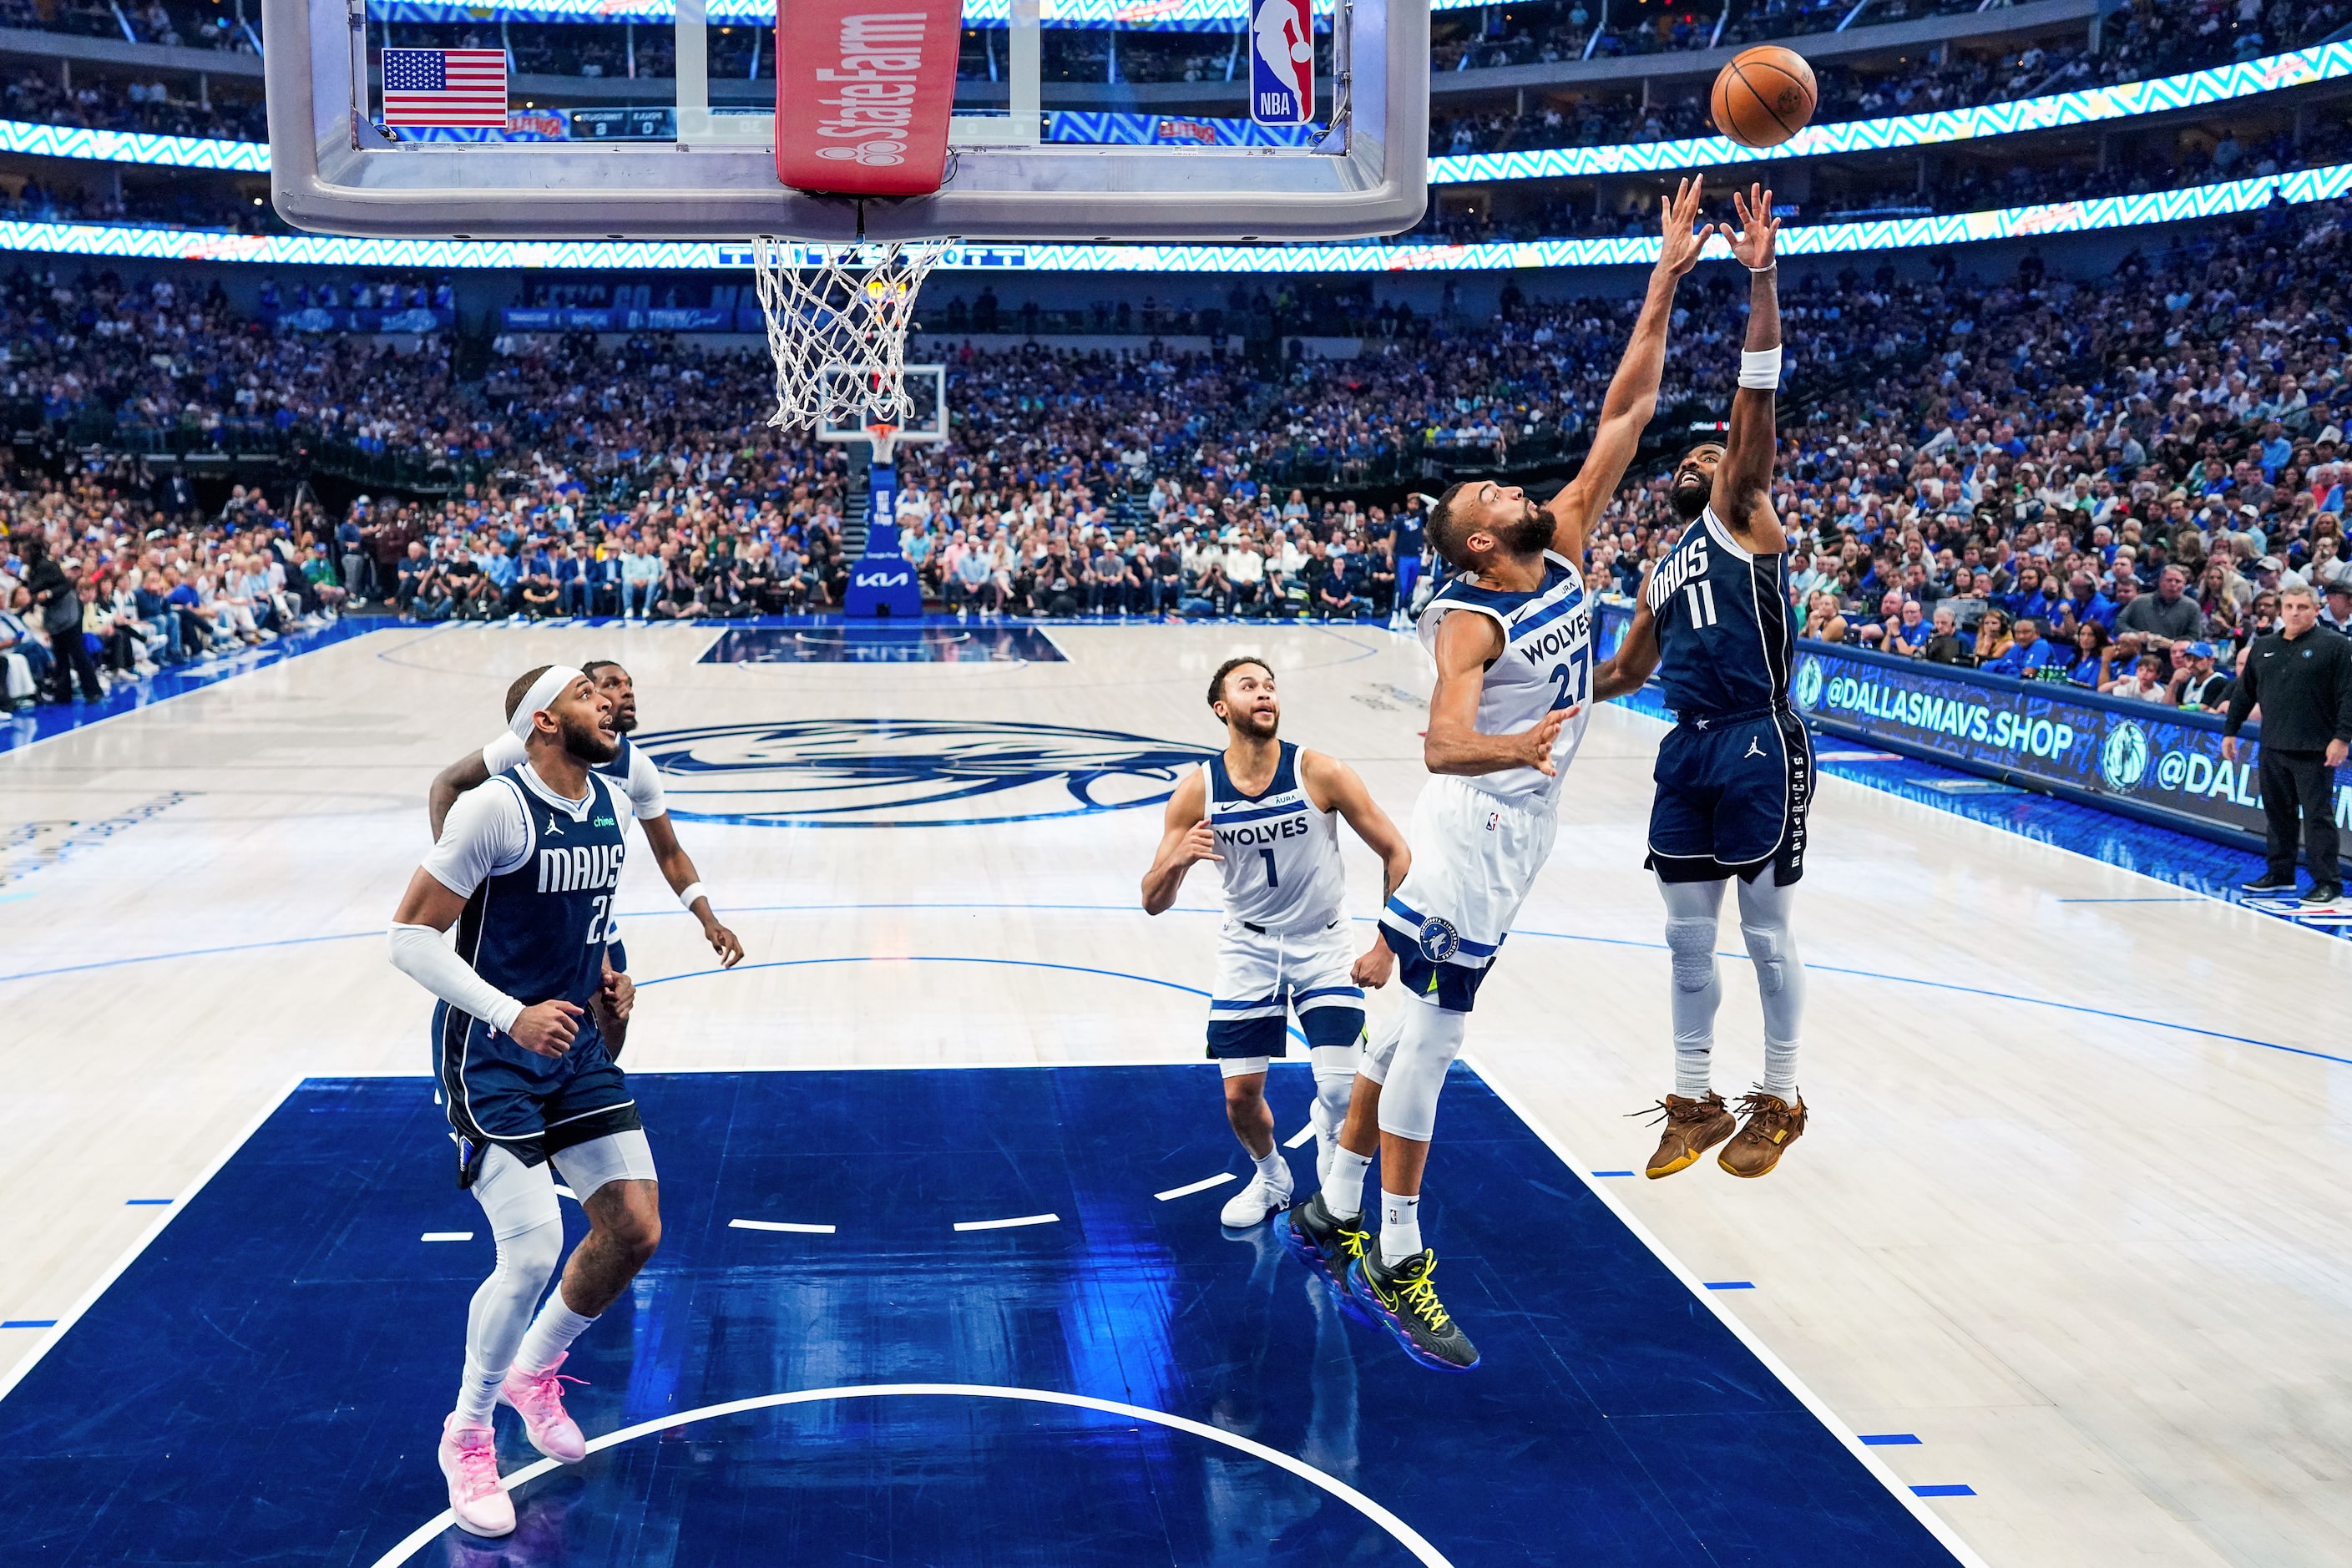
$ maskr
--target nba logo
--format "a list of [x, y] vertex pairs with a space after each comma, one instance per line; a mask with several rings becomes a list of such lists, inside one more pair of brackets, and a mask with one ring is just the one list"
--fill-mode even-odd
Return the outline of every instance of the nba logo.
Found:
[[1261, 124], [1301, 125], [1312, 121], [1314, 98], [1314, 53], [1310, 0], [1253, 0], [1251, 119]]

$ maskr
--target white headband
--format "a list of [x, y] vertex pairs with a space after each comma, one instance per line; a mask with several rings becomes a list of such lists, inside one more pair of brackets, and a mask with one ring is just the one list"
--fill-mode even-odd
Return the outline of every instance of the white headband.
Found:
[[572, 667], [554, 666], [548, 668], [530, 688], [509, 719], [509, 730], [519, 739], [528, 740], [532, 731], [535, 714], [549, 708], [574, 680], [585, 679], [582, 671]]

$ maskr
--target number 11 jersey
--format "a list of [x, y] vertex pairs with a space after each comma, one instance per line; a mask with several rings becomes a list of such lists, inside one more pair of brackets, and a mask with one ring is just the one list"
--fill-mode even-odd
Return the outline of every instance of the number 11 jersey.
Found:
[[1757, 712], [1787, 703], [1794, 651], [1793, 627], [1787, 595], [1788, 555], [1753, 553], [1741, 547], [1710, 506], [1653, 571], [1645, 595], [1655, 622], [1664, 704], [1685, 721]]

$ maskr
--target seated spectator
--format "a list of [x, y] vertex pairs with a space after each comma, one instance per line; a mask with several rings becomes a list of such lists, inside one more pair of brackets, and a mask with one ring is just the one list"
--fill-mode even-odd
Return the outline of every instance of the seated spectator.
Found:
[[1861, 625], [1855, 631], [1855, 640], [1860, 644], [1885, 651], [1895, 651], [1894, 644], [1901, 626], [1903, 611], [1906, 602], [1900, 589], [1889, 588], [1879, 596], [1879, 618], [1874, 622]]
[[1929, 636], [1923, 647], [1923, 656], [1928, 662], [1964, 667], [1973, 663], [1972, 650], [1969, 641], [1960, 632], [1956, 613], [1948, 605], [1939, 605], [1934, 614]]
[[1824, 589], [1813, 591], [1808, 597], [1806, 620], [1801, 634], [1804, 637], [1832, 643], [1843, 642], [1848, 636], [1848, 624], [1841, 610], [1835, 595]]
[[1932, 634], [1932, 626], [1923, 616], [1921, 603], [1916, 599], [1906, 599], [1901, 605], [1896, 621], [1887, 635], [1886, 650], [1911, 658], [1922, 656]]
[[2160, 656], [2149, 653], [2141, 655], [2134, 663], [2129, 672], [2107, 683], [2101, 689], [2109, 696], [2161, 704], [2168, 700], [2168, 686], [2164, 675], [2164, 661]]
[[1975, 638], [1975, 660], [1978, 668], [1988, 668], [2009, 654], [2012, 646], [2008, 617], [2000, 609], [1988, 609], [1979, 619]]
[[2077, 624], [2074, 637], [2075, 658], [2068, 668], [2068, 678], [2071, 683], [2094, 690], [2101, 689], [2113, 679], [2111, 666], [2115, 651], [2105, 626], [2095, 619], [2082, 619]]
[[2180, 660], [2171, 678], [2167, 700], [2173, 705], [2189, 710], [2221, 711], [2227, 709], [2233, 683], [2231, 678], [2218, 669], [2218, 650], [2211, 643], [2201, 641], [2184, 646], [2177, 645], [2174, 651]]
[[1349, 563], [1346, 555], [1338, 555], [1328, 560], [1326, 570], [1315, 591], [1315, 608], [1326, 619], [1354, 619], [1358, 614], [1360, 601], [1353, 587]]

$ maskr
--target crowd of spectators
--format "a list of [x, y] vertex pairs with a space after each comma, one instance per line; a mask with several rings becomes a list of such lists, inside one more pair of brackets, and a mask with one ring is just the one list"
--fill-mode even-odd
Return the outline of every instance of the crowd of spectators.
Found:
[[120, 4], [99, 4], [82, 0], [0, 0], [0, 26], [58, 32], [106, 39], [259, 54], [259, 5], [242, 6], [212, 0], [120, 0]]
[[[2031, 43], [1988, 51], [1956, 49], [1940, 60], [1927, 52], [1895, 64], [1815, 64], [1820, 96], [1812, 122], [1832, 123], [1972, 107], [2175, 74], [2317, 43], [2352, 21], [2352, 0], [2301, 5], [2286, 0], [2264, 9], [2257, 0], [2205, 0], [2194, 5], [2159, 5], [2141, 0], [2107, 19], [2096, 51], [2086, 44]], [[1675, 97], [1642, 89], [1596, 90], [1569, 100], [1531, 102], [1523, 112], [1505, 107], [1432, 115], [1431, 151], [1436, 155], [1675, 140], [1714, 135], [1702, 85]], [[1525, 63], [1505, 49], [1477, 63]], [[1576, 57], [1543, 54], [1531, 44], [1519, 49], [1530, 59]]]
[[[2203, 702], [2297, 583], [2321, 592], [2330, 625], [2352, 621], [2342, 504], [2352, 476], [2347, 215], [2343, 205], [2272, 211], [2203, 231], [2180, 251], [2134, 258], [2088, 290], [2031, 258], [2000, 282], [1848, 271], [1791, 279], [1784, 306], [1795, 374], [1776, 498], [1799, 542], [1798, 597], [1810, 635], [2011, 672], [2051, 671], [2124, 695]], [[46, 642], [23, 546], [35, 537], [74, 584], [82, 645], [119, 674], [289, 630], [362, 598], [423, 619], [593, 613], [719, 617], [837, 605], [856, 531], [845, 456], [767, 427], [769, 365], [759, 353], [702, 352], [667, 338], [507, 337], [481, 381], [460, 381], [438, 342], [403, 355], [353, 336], [275, 334], [213, 292], [19, 273], [0, 287], [0, 391], [56, 422], [106, 410], [118, 428], [248, 429], [435, 454], [474, 479], [436, 499], [362, 498], [337, 516], [303, 490], [280, 504], [240, 494], [221, 517], [199, 518], [177, 468], [128, 464], [60, 482], [20, 476], [5, 496], [12, 650]], [[1527, 298], [1512, 288], [1486, 320], [1428, 311], [1349, 358], [1269, 364], [1223, 353], [957, 350], [950, 357], [954, 439], [902, 454], [902, 545], [934, 603], [971, 615], [1390, 616], [1411, 606], [1421, 555], [1417, 491], [1465, 467], [1507, 470], [1530, 449], [1571, 450], [1631, 324], [1627, 300]], [[1742, 307], [1729, 281], [1703, 275], [1685, 283], [1665, 372], [1661, 427], [1721, 408], [1736, 362]], [[1614, 501], [1588, 563], [1596, 588], [1628, 593], [1676, 534], [1658, 479]]]
[[268, 140], [266, 114], [260, 95], [247, 97], [215, 88], [200, 99], [185, 83], [176, 92], [160, 75], [151, 82], [93, 79], [86, 70], [81, 80], [68, 88], [56, 69], [18, 69], [0, 90], [0, 116], [24, 121], [135, 132], [259, 142]]

